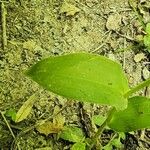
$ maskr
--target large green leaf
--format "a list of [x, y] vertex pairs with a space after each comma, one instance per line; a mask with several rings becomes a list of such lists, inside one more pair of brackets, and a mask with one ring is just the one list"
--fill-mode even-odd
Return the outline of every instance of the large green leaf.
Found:
[[72, 54], [48, 58], [43, 60], [39, 62], [30, 69], [27, 73], [28, 77], [29, 76], [38, 83], [47, 89], [55, 93], [66, 97], [71, 99], [75, 99], [80, 101], [84, 101], [101, 104], [105, 104], [115, 106], [118, 110], [127, 108], [127, 100], [123, 97], [124, 93], [129, 90], [127, 81], [125, 76], [119, 64], [107, 58], [102, 56], [85, 53], [75, 53], [77, 54]]
[[129, 99], [128, 108], [122, 111], [115, 112], [112, 119], [109, 124], [109, 127], [113, 129], [114, 130], [124, 132], [128, 132], [133, 131], [144, 128], [149, 128], [150, 126], [150, 100], [149, 98], [136, 96]]

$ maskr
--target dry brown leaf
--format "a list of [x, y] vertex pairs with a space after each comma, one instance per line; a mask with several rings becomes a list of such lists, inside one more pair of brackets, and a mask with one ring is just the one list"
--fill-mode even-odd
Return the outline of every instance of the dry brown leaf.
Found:
[[52, 133], [57, 133], [62, 130], [63, 127], [55, 124], [52, 122], [49, 121], [45, 123], [37, 127], [36, 126], [37, 131], [41, 133], [46, 135], [47, 136]]
[[[49, 121], [37, 127], [36, 126], [37, 131], [41, 133], [46, 135], [47, 136], [50, 134], [54, 133], [58, 133], [63, 129], [65, 121], [65, 119], [61, 114], [57, 114], [59, 115], [55, 115], [57, 116], [53, 118], [53, 122]], [[58, 113], [60, 110], [60, 109], [57, 105], [54, 109], [54, 115]]]

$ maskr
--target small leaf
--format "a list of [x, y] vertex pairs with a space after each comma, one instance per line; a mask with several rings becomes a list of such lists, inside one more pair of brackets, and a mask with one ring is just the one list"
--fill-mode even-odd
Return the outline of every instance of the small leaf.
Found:
[[107, 145], [103, 147], [103, 150], [112, 150], [113, 149], [111, 144], [107, 144]]
[[119, 138], [124, 140], [126, 135], [125, 134], [124, 132], [120, 132], [119, 133], [118, 132]]
[[146, 33], [150, 35], [150, 23], [147, 23], [146, 26]]
[[112, 129], [121, 132], [128, 132], [133, 131], [144, 128], [149, 128], [150, 126], [150, 99], [145, 97], [136, 96], [129, 99], [129, 103], [127, 109], [123, 110], [124, 111], [119, 111], [114, 113], [113, 117], [108, 126]]
[[114, 146], [119, 149], [121, 149], [123, 145], [120, 140], [120, 138], [116, 138], [118, 139], [114, 139], [107, 144], [107, 145], [102, 148], [105, 150], [112, 150]]
[[123, 96], [129, 89], [128, 85], [127, 80], [119, 64], [107, 58], [102, 56], [85, 53], [77, 53], [75, 54], [71, 54], [62, 56], [52, 57], [43, 60], [39, 62], [30, 69], [27, 73], [32, 79], [44, 87], [49, 90], [64, 97], [81, 101], [85, 102], [89, 102], [108, 105], [115, 106], [117, 110], [124, 110], [127, 106], [127, 99]]
[[30, 97], [21, 107], [17, 113], [16, 116], [15, 122], [19, 122], [27, 118], [27, 117], [30, 113], [32, 109], [34, 103], [36, 99], [36, 97], [34, 93], [31, 97], [30, 95]]
[[116, 139], [113, 139], [111, 143], [111, 145], [115, 146], [117, 148], [122, 148], [123, 144], [121, 143], [120, 138]]
[[11, 108], [5, 112], [5, 116], [10, 117], [11, 117], [12, 121], [15, 121], [16, 117], [16, 110], [12, 108]]
[[92, 118], [93, 121], [96, 125], [101, 126], [104, 121], [106, 120], [106, 116], [98, 115], [94, 115]]
[[65, 126], [63, 130], [60, 134], [60, 138], [61, 138], [65, 140], [67, 140], [71, 142], [82, 142], [84, 139], [85, 138], [83, 133], [81, 129], [82, 128], [80, 128], [73, 126]]
[[79, 143], [75, 143], [71, 148], [71, 150], [86, 150], [86, 144], [81, 142], [77, 142]]
[[[106, 146], [103, 147], [103, 149], [105, 150], [105, 149], [108, 149], [109, 150], [109, 149], [113, 149], [112, 147], [114, 147], [115, 146], [115, 147], [120, 149], [122, 148], [123, 144], [121, 143], [121, 138], [124, 139], [125, 133], [122, 132], [118, 133], [119, 137], [116, 138], [116, 135], [113, 136], [112, 139], [110, 139], [109, 143]], [[124, 136], [123, 135], [124, 135]], [[123, 137], [123, 138], [122, 137]]]

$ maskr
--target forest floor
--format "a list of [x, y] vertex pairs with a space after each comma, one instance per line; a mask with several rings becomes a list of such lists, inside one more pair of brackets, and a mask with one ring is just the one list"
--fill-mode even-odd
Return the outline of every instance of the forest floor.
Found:
[[[4, 2], [5, 8], [7, 12], [6, 19], [7, 46], [4, 48], [2, 44], [3, 43], [2, 30], [1, 31], [0, 37], [0, 109], [3, 113], [9, 110], [14, 110], [18, 111], [21, 106], [34, 94], [36, 94], [36, 100], [29, 116], [21, 122], [17, 123], [13, 122], [7, 115], [5, 119], [6, 119], [13, 133], [10, 132], [2, 115], [0, 115], [0, 149], [2, 150], [17, 149], [18, 144], [21, 150], [65, 150], [69, 149], [74, 143], [58, 138], [58, 134], [50, 134], [47, 136], [38, 132], [38, 130], [33, 127], [37, 121], [48, 118], [50, 116], [52, 116], [56, 107], [60, 109], [66, 105], [67, 100], [61, 97], [47, 91], [29, 79], [24, 75], [24, 71], [41, 59], [53, 56], [84, 51], [105, 56], [122, 64], [122, 66], [128, 78], [129, 83], [131, 87], [146, 79], [150, 76], [149, 67], [149, 54], [147, 50], [142, 44], [136, 41], [141, 39], [144, 34], [144, 31], [136, 13], [129, 4], [127, 0], [29, 0], [11, 0]], [[88, 104], [89, 103], [82, 104], [78, 102], [71, 102], [61, 113], [65, 118], [65, 124], [74, 125], [82, 129], [87, 137], [91, 134], [91, 119], [93, 115], [98, 114], [104, 115], [106, 113], [107, 107]], [[150, 129], [146, 129], [130, 133], [126, 133], [124, 139], [119, 138], [121, 146], [116, 144], [112, 145], [112, 149], [143, 150], [148, 150], [150, 147]], [[142, 17], [145, 24], [150, 22], [150, 0], [133, 0], [134, 6]], [[114, 136], [115, 132], [106, 129], [103, 134], [102, 141], [103, 145], [106, 145], [110, 139]], [[150, 92], [148, 88], [138, 93], [141, 95], [145, 95], [149, 96]], [[0, 27], [2, 28], [2, 22], [0, 22]], [[1, 18], [3, 13], [1, 9]]]

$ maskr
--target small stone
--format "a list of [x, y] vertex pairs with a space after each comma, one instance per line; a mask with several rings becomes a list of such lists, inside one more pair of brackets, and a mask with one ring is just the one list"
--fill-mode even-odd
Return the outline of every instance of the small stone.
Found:
[[143, 71], [142, 69], [143, 77], [145, 80], [149, 78], [150, 76], [150, 71], [146, 68], [148, 67], [144, 67]]
[[106, 28], [109, 30], [118, 30], [120, 28], [121, 22], [121, 15], [117, 14], [112, 14], [114, 15], [110, 15], [107, 20], [106, 24]]
[[134, 80], [134, 79], [131, 75], [128, 80], [129, 84], [133, 84]]
[[78, 11], [79, 13], [80, 9], [73, 5], [69, 3], [65, 2], [62, 4], [61, 10], [60, 8], [60, 13], [66, 13], [66, 16], [74, 16]]
[[146, 2], [146, 0], [140, 0], [140, 3], [142, 3]]
[[136, 54], [134, 58], [135, 63], [136, 62], [139, 62], [145, 58], [145, 55], [142, 53], [138, 53], [140, 54]]

